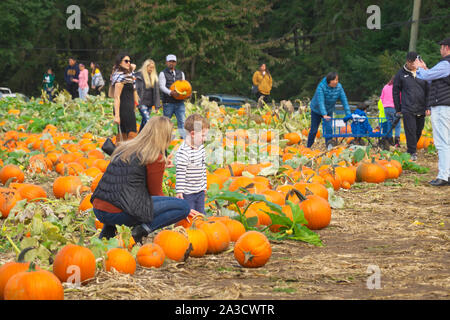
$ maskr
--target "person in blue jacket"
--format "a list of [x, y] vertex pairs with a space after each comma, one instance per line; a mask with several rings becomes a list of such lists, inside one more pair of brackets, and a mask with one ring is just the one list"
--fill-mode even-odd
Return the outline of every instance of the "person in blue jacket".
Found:
[[363, 144], [362, 137], [367, 135], [373, 132], [373, 128], [371, 126], [369, 122], [368, 117], [365, 111], [368, 108], [369, 104], [364, 102], [358, 105], [357, 109], [351, 114], [344, 117], [343, 121], [346, 122], [351, 119], [352, 120], [351, 127], [352, 135], [356, 136], [354, 140], [354, 144]]
[[[337, 100], [339, 99], [344, 107], [345, 113], [346, 115], [350, 115], [351, 113], [347, 98], [343, 88], [339, 81], [338, 74], [335, 72], [331, 72], [325, 77], [324, 77], [317, 87], [316, 91], [310, 103], [311, 113], [311, 126], [308, 137], [307, 146], [309, 149], [313, 144], [320, 124], [324, 118], [324, 120], [322, 124], [324, 133], [332, 133], [331, 120]], [[331, 138], [325, 138], [325, 144], [327, 145]]]

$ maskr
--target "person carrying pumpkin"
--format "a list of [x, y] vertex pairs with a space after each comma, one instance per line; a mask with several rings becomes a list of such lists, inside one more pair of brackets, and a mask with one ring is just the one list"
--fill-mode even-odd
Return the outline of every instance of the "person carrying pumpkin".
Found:
[[170, 89], [173, 83], [178, 80], [185, 80], [185, 75], [183, 71], [176, 69], [177, 59], [175, 55], [169, 54], [166, 58], [166, 67], [159, 75], [159, 83], [160, 89], [162, 93], [163, 111], [163, 115], [171, 119], [174, 114], [175, 114], [177, 121], [177, 127], [182, 139], [186, 138], [185, 137], [184, 125], [185, 119], [185, 105], [183, 100], [178, 100], [180, 94], [175, 90]]
[[198, 114], [192, 114], [185, 121], [186, 138], [177, 151], [176, 156], [176, 197], [188, 201], [191, 209], [204, 214], [205, 195], [207, 187], [206, 152], [203, 144], [206, 138], [209, 127], [209, 121], [205, 118]]
[[188, 217], [190, 210], [188, 202], [182, 199], [164, 196], [162, 189], [163, 174], [166, 166], [171, 166], [170, 157], [166, 157], [166, 151], [171, 141], [173, 125], [167, 117], [155, 116], [150, 119], [144, 128], [135, 138], [119, 144], [112, 155], [111, 161], [91, 197], [94, 214], [104, 225], [99, 237], [112, 238], [116, 233], [116, 225], [124, 225], [132, 227], [132, 236], [136, 242], [142, 242], [143, 238], [155, 230], [175, 223]]

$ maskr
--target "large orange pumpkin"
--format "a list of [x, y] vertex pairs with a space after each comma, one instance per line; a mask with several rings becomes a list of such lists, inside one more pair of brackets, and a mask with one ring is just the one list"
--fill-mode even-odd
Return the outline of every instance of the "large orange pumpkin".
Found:
[[208, 239], [206, 233], [201, 229], [197, 228], [194, 223], [194, 225], [186, 230], [187, 234], [188, 234], [188, 238], [192, 246], [192, 251], [190, 252], [190, 256], [193, 257], [201, 257], [205, 255], [207, 251], [208, 247]]
[[29, 201], [34, 201], [43, 200], [40, 198], [47, 198], [47, 195], [45, 190], [40, 186], [31, 184], [17, 183], [13, 183], [9, 185], [12, 188], [17, 189], [23, 199], [27, 199]]
[[[25, 254], [34, 247], [29, 247], [21, 251], [19, 255], [17, 262], [14, 261], [6, 263], [0, 267], [0, 300], [4, 300], [4, 289], [9, 279], [14, 275], [21, 272], [28, 270], [30, 266], [30, 263], [24, 261]], [[37, 266], [36, 269], [40, 269]]]
[[138, 264], [143, 267], [150, 268], [152, 267], [157, 268], [161, 267], [163, 265], [165, 258], [165, 254], [162, 248], [157, 244], [153, 243], [149, 243], [142, 246], [138, 251], [136, 257]]
[[159, 245], [163, 249], [166, 256], [170, 259], [177, 261], [185, 261], [189, 256], [189, 254], [192, 249], [192, 247], [187, 237], [179, 232], [171, 230], [161, 230], [155, 237], [153, 242]]
[[265, 235], [257, 231], [248, 231], [241, 236], [237, 241], [234, 248], [234, 254], [235, 258], [241, 266], [249, 268], [255, 268], [260, 267], [265, 265], [270, 258], [272, 251], [270, 243]]
[[226, 226], [222, 222], [218, 221], [210, 221], [203, 223], [198, 227], [203, 230], [206, 234], [208, 239], [208, 248], [207, 253], [212, 253], [214, 254], [219, 253], [227, 249], [230, 243], [230, 235], [228, 230]]
[[30, 269], [16, 274], [9, 279], [4, 289], [4, 296], [5, 300], [64, 300], [64, 289], [59, 279], [51, 272], [44, 270], [33, 270], [33, 268], [30, 264]]
[[57, 178], [56, 178], [53, 184], [53, 192], [56, 198], [64, 198], [64, 197], [66, 193], [71, 194], [77, 193], [77, 189], [82, 187], [82, 183], [81, 180], [78, 176], [62, 176]]
[[358, 166], [356, 172], [356, 181], [361, 182], [378, 183], [385, 182], [387, 175], [387, 169], [378, 163], [374, 159], [370, 162], [361, 162]]
[[6, 164], [0, 171], [0, 180], [4, 185], [10, 178], [12, 182], [23, 182], [24, 180], [24, 172], [16, 165], [10, 164]]
[[192, 88], [190, 83], [186, 80], [177, 80], [171, 85], [170, 90], [175, 91], [179, 94], [175, 99], [180, 100], [184, 100], [190, 97], [192, 93]]
[[321, 229], [329, 225], [331, 218], [331, 208], [329, 204], [326, 200], [319, 196], [315, 195], [310, 195], [305, 198], [307, 199], [300, 203], [300, 207], [303, 211], [305, 219], [308, 221], [307, 227], [312, 230], [316, 230]]
[[96, 260], [94, 255], [90, 249], [78, 245], [68, 244], [61, 249], [55, 256], [53, 266], [53, 273], [59, 278], [61, 282], [65, 282], [71, 277], [72, 283], [79, 280], [79, 284], [83, 284], [88, 280], [94, 278], [96, 270]]
[[107, 253], [107, 258], [105, 264], [106, 271], [111, 271], [112, 267], [116, 270], [121, 273], [131, 274], [131, 275], [135, 273], [136, 267], [136, 262], [133, 256], [126, 249], [120, 248], [112, 248]]

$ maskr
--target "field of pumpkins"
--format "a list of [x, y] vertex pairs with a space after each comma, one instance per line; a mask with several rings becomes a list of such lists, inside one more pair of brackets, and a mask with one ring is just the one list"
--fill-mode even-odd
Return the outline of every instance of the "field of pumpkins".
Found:
[[[281, 106], [243, 107], [239, 109], [226, 108], [204, 99], [186, 105], [187, 114], [200, 113], [210, 120], [210, 136], [206, 144], [208, 169], [207, 182], [206, 213], [154, 232], [141, 244], [135, 242], [128, 227], [119, 225], [117, 236], [108, 240], [98, 238], [102, 226], [93, 213], [90, 197], [111, 160], [100, 148], [107, 137], [113, 137], [115, 129], [112, 123], [112, 99], [90, 96], [86, 103], [61, 94], [52, 103], [37, 98], [27, 102], [11, 98], [0, 100], [0, 211], [2, 215], [0, 237], [0, 300], [61, 299], [374, 299], [418, 299], [449, 298], [449, 199], [448, 188], [432, 188], [426, 183], [436, 176], [437, 156], [428, 121], [418, 146], [420, 159], [413, 163], [405, 152], [404, 134], [400, 148], [382, 151], [376, 145], [356, 146], [344, 140], [331, 150], [326, 149], [319, 133], [312, 150], [305, 146], [310, 123], [308, 109], [303, 105], [296, 111]], [[175, 195], [175, 168], [165, 171], [163, 189], [166, 196]], [[369, 266], [376, 266], [382, 275], [381, 290], [372, 290], [368, 284]], [[174, 155], [182, 140], [174, 139], [168, 151]]]

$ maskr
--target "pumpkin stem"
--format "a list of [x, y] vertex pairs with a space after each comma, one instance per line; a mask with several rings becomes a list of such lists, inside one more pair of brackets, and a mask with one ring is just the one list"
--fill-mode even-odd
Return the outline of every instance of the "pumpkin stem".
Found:
[[249, 251], [245, 251], [244, 254], [244, 264], [248, 264], [246, 263], [251, 262], [254, 257], [254, 255]]
[[227, 165], [227, 166], [229, 170], [232, 177], [236, 176], [235, 175], [232, 168], [230, 164]]
[[33, 249], [35, 249], [35, 247], [28, 247], [24, 249], [19, 253], [19, 255], [17, 260], [20, 264], [21, 263], [25, 262], [25, 254], [29, 251]]
[[[286, 201], [288, 198], [288, 197], [293, 195], [294, 194], [299, 198], [300, 202], [307, 200], [307, 198], [298, 190], [294, 188], [292, 189], [288, 192], [288, 193], [286, 197]], [[308, 188], [307, 190], [309, 190]]]
[[27, 271], [28, 272], [32, 272], [36, 271], [36, 266], [35, 262], [32, 261], [31, 263], [30, 261], [29, 268]]
[[186, 261], [188, 258], [190, 254], [193, 249], [192, 243], [189, 243], [189, 245], [185, 253], [182, 261]]

